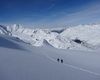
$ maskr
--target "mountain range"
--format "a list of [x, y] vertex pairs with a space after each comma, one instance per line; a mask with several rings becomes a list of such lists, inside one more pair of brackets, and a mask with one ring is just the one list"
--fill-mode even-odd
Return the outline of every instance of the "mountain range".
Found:
[[83, 50], [100, 50], [100, 35], [99, 37], [100, 31], [100, 24], [93, 24], [85, 25], [81, 25], [70, 27], [53, 28], [43, 29], [30, 29], [22, 26], [18, 24], [16, 24], [12, 26], [6, 26], [0, 25], [0, 33], [2, 34], [16, 37], [24, 41], [25, 42], [30, 44], [34, 46], [44, 46], [44, 41], [47, 41], [49, 45], [50, 45], [55, 48], [62, 49]]

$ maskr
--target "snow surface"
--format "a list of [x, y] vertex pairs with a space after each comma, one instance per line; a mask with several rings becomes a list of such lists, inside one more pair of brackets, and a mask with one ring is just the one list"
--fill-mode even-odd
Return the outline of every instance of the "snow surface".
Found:
[[[4, 35], [0, 35], [0, 80], [100, 80], [100, 52], [91, 51], [69, 50], [65, 50], [53, 48], [46, 40], [43, 41], [43, 45], [45, 46], [39, 47], [34, 47], [27, 43], [26, 43], [19, 39], [15, 37]], [[64, 63], [58, 62], [57, 63], [57, 58], [61, 59], [59, 60], [63, 59]]]

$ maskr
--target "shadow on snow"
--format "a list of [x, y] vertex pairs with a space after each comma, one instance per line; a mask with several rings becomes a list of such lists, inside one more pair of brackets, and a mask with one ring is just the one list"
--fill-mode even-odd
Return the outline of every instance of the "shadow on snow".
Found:
[[23, 48], [19, 45], [7, 39], [0, 36], [0, 47], [3, 47], [8, 48], [21, 50], [26, 50]]

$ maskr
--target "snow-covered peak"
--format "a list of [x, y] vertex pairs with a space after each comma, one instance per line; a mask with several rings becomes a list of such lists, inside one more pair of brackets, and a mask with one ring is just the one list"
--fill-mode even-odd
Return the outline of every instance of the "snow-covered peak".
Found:
[[12, 35], [11, 34], [7, 29], [8, 28], [2, 25], [0, 25], [0, 34], [8, 35]]

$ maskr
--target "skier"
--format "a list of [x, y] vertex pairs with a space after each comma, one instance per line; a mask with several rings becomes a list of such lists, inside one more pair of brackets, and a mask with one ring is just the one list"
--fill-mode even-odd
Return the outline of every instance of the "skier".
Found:
[[61, 63], [63, 63], [63, 59], [61, 59]]
[[57, 60], [59, 63], [59, 58]]

